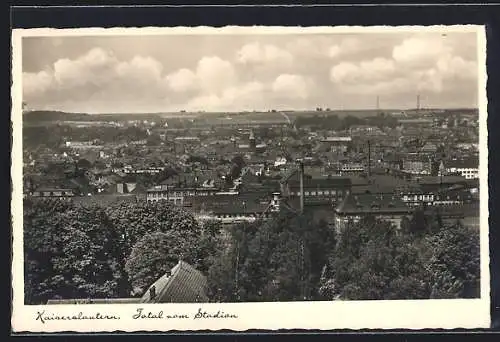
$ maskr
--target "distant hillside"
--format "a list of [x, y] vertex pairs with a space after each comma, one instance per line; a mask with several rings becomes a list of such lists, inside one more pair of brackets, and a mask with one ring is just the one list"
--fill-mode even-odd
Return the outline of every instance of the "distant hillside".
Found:
[[42, 111], [36, 110], [24, 113], [23, 118], [23, 122], [36, 122], [59, 121], [115, 121], [138, 120], [151, 120], [153, 119], [158, 120], [162, 118], [157, 114], [151, 114], [147, 113], [141, 114], [123, 114], [119, 113], [107, 114], [96, 114], [76, 113], [72, 113], [57, 111]]
[[89, 121], [93, 120], [93, 116], [88, 114], [80, 113], [69, 113], [58, 111], [30, 111], [23, 114], [23, 121], [27, 122], [46, 121]]

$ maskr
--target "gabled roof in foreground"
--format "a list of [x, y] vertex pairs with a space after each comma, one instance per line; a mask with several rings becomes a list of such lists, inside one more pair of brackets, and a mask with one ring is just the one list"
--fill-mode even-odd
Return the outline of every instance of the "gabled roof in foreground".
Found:
[[[141, 299], [141, 303], [183, 303], [204, 302], [208, 302], [207, 291], [207, 278], [199, 271], [184, 261], [179, 261], [179, 263], [168, 273], [158, 279], [145, 293]], [[156, 295], [154, 298], [150, 298], [150, 291], [154, 286]]]

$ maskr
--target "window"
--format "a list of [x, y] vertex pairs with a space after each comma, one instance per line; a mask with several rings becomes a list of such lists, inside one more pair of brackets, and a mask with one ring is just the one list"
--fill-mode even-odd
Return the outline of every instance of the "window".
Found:
[[323, 191], [318, 191], [317, 194], [319, 195], [323, 195]]
[[309, 196], [310, 195], [309, 191], [306, 191], [304, 192], [305, 196]]

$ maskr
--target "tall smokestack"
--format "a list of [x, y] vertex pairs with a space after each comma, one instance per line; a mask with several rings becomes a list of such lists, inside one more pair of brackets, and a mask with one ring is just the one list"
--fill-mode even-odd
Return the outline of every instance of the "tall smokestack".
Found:
[[420, 94], [418, 94], [417, 97], [417, 107], [416, 105], [417, 111], [420, 111]]
[[304, 209], [304, 165], [302, 161], [299, 161], [299, 169], [300, 189], [300, 212], [303, 213]]
[[369, 139], [368, 141], [368, 177], [372, 176], [371, 175], [371, 143]]
[[376, 103], [376, 107], [377, 113], [380, 109], [380, 104], [379, 97], [377, 94]]

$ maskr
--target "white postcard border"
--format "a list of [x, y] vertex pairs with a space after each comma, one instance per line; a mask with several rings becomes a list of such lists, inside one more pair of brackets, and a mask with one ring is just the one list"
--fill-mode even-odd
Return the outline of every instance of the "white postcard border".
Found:
[[[452, 26], [433, 26], [369, 27], [358, 26], [328, 27], [240, 27], [230, 26], [222, 28], [203, 27], [147, 28], [135, 28], [33, 29], [13, 30], [12, 41], [13, 58], [12, 63], [13, 82], [12, 87], [12, 155], [11, 174], [13, 186], [11, 207], [13, 224], [12, 303], [12, 328], [14, 332], [84, 332], [198, 330], [212, 330], [227, 329], [237, 331], [252, 329], [317, 329], [321, 330], [344, 329], [421, 329], [488, 328], [490, 324], [490, 295], [488, 217], [488, 169], [486, 71], [486, 39], [484, 26], [475, 25], [456, 25]], [[480, 220], [481, 274], [481, 299], [437, 300], [371, 301], [268, 303], [184, 304], [163, 304], [145, 305], [133, 304], [24, 306], [22, 175], [22, 74], [21, 65], [22, 57], [22, 37], [49, 36], [128, 35], [190, 34], [310, 34], [349, 33], [403, 32], [476, 32], [478, 36], [478, 84], [480, 124]], [[138, 308], [155, 313], [162, 311], [163, 319], [133, 319]], [[238, 317], [204, 319], [195, 317], [199, 309], [206, 312], [232, 315]], [[166, 318], [177, 314], [190, 316], [188, 318]], [[101, 318], [108, 315], [111, 319], [95, 318], [98, 312]], [[54, 316], [66, 318], [51, 320]], [[91, 315], [94, 319], [81, 319]]]

